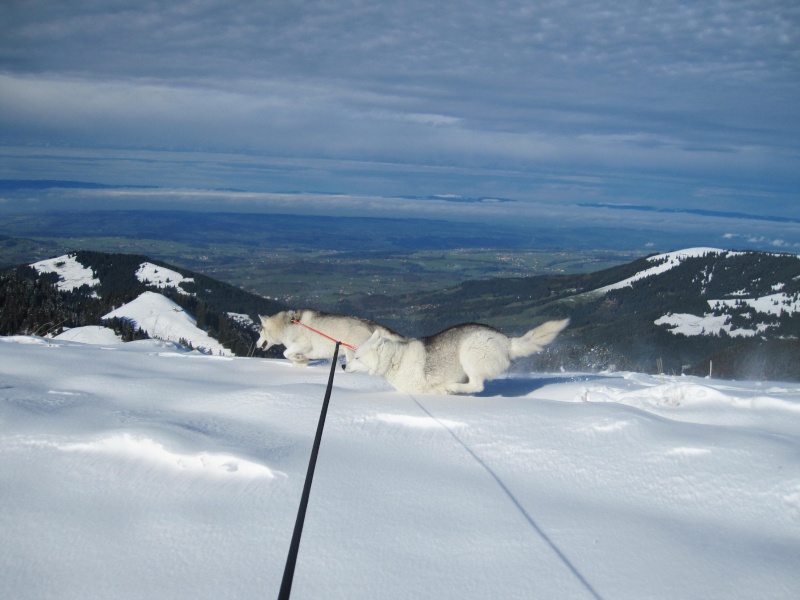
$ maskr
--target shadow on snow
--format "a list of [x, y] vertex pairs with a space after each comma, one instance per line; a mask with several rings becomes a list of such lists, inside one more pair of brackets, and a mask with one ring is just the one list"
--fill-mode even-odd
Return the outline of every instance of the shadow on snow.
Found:
[[543, 387], [555, 384], [593, 381], [599, 379], [609, 379], [606, 375], [583, 374], [577, 375], [563, 375], [543, 375], [515, 376], [487, 381], [483, 391], [472, 395], [480, 397], [523, 397]]

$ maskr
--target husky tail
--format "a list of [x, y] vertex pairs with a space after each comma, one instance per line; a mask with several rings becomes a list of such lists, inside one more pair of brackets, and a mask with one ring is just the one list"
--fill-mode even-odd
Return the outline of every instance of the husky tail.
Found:
[[569, 319], [555, 321], [549, 321], [529, 331], [521, 337], [511, 339], [510, 342], [509, 358], [514, 359], [531, 355], [542, 350], [547, 345], [551, 343], [557, 336], [569, 323]]

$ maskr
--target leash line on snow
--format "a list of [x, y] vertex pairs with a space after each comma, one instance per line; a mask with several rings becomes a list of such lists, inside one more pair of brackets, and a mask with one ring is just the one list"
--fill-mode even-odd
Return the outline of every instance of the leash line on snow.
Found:
[[332, 360], [331, 369], [323, 402], [309, 463], [305, 481], [289, 551], [287, 557], [278, 600], [288, 600], [290, 597], [293, 579], [308, 502], [324, 426], [329, 403], [337, 362], [339, 347], [343, 342], [334, 340], [336, 344]]
[[354, 351], [356, 350], [356, 347], [344, 342], [336, 340], [336, 339], [294, 318], [291, 322], [294, 324], [300, 325], [328, 339]]
[[529, 524], [558, 557], [566, 567], [595, 600], [602, 600], [602, 598], [562, 551], [540, 527], [498, 475], [468, 446], [454, 433], [452, 429], [430, 412], [415, 396], [408, 394], [420, 409], [447, 431], [454, 440], [489, 474], [518, 510]]

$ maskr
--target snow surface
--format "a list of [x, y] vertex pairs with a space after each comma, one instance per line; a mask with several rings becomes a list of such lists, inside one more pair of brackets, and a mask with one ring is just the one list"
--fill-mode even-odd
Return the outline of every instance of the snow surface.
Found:
[[59, 278], [58, 288], [63, 291], [71, 291], [85, 285], [90, 287], [94, 287], [100, 284], [99, 279], [95, 278], [94, 272], [77, 261], [76, 255], [65, 255], [58, 257], [41, 261], [30, 265], [40, 273], [54, 273], [58, 274]]
[[115, 345], [123, 343], [120, 336], [110, 329], [106, 327], [98, 326], [86, 326], [63, 330], [61, 334], [54, 336], [53, 339], [60, 340], [102, 345]]
[[755, 324], [756, 329], [734, 328], [729, 321], [729, 315], [715, 315], [707, 313], [702, 316], [685, 313], [669, 313], [654, 321], [654, 325], [662, 325], [670, 327], [669, 331], [674, 334], [682, 334], [687, 336], [702, 335], [718, 335], [723, 331], [727, 332], [731, 337], [753, 337], [769, 328], [766, 324]]
[[[75, 254], [69, 254], [31, 264], [39, 273], [56, 273], [59, 277], [59, 290], [70, 291], [85, 285], [93, 288], [101, 283], [94, 275], [94, 271], [78, 262]], [[179, 285], [184, 282], [194, 282], [193, 278], [184, 276], [176, 271], [144, 261], [136, 271], [136, 278], [141, 282], [157, 288], [172, 288], [183, 294], [189, 294]]]
[[183, 294], [190, 295], [179, 285], [184, 282], [193, 282], [195, 278], [185, 277], [176, 271], [148, 262], [144, 262], [140, 266], [136, 273], [137, 279], [141, 282], [161, 289], [168, 288], [172, 288]]
[[[650, 262], [659, 263], [659, 264], [639, 272], [633, 276], [615, 283], [597, 289], [592, 293], [605, 293], [612, 290], [620, 289], [626, 287], [631, 287], [634, 282], [651, 276], [660, 274], [680, 265], [682, 261], [688, 258], [704, 256], [708, 254], [718, 254], [728, 252], [719, 248], [697, 247], [651, 256], [646, 259]], [[729, 255], [737, 254], [731, 252]]]
[[784, 312], [790, 314], [800, 311], [800, 296], [781, 293], [777, 293], [755, 298], [744, 298], [732, 300], [726, 299], [709, 301], [709, 305], [713, 308], [717, 304], [724, 306], [736, 307], [738, 303], [744, 304], [752, 308], [759, 313], [775, 315], [779, 316]]
[[[796, 598], [800, 583], [800, 385], [782, 383], [718, 381], [698, 378], [629, 374], [529, 374], [490, 382], [482, 395], [461, 397], [399, 394], [378, 378], [337, 371], [294, 579], [293, 599], [494, 598], [665, 598]], [[283, 360], [210, 356], [155, 339], [110, 346], [21, 336], [0, 338], [0, 573], [4, 598], [237, 599], [277, 597], [329, 370], [327, 363], [299, 370]]]
[[170, 299], [158, 293], [149, 291], [143, 293], [132, 301], [103, 316], [103, 320], [115, 318], [127, 319], [147, 333], [150, 337], [168, 341], [179, 342], [183, 340], [190, 342], [193, 347], [207, 354], [213, 354], [232, 355], [231, 351], [222, 345], [218, 341], [196, 326], [196, 319], [179, 305]]

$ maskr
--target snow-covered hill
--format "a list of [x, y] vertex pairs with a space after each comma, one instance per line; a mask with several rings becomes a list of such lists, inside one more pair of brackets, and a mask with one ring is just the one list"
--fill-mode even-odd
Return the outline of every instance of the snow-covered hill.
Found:
[[[798, 276], [794, 276], [791, 281], [778, 281], [771, 283], [766, 293], [751, 289], [754, 282], [742, 277], [732, 286], [715, 289], [716, 296], [708, 297], [708, 287], [717, 272], [729, 269], [724, 264], [726, 260], [753, 254], [768, 256], [763, 253], [749, 253], [702, 247], [682, 250], [648, 257], [647, 261], [653, 265], [629, 277], [589, 293], [597, 295], [632, 286], [636, 283], [665, 273], [682, 265], [687, 259], [713, 257], [712, 265], [706, 264], [692, 277], [704, 284], [698, 291], [699, 295], [706, 298], [707, 310], [698, 315], [671, 311], [655, 320], [655, 325], [668, 327], [670, 332], [687, 336], [706, 335], [719, 335], [722, 331], [733, 337], [753, 337], [778, 326], [778, 322], [772, 318], [800, 313], [800, 293], [797, 288]], [[746, 313], [748, 322], [742, 326], [736, 326], [735, 317], [736, 313]], [[796, 270], [800, 270], [800, 255], [784, 255], [775, 256], [793, 256], [798, 261]], [[788, 290], [786, 284], [793, 284]]]
[[727, 253], [727, 251], [715, 248], [700, 247], [685, 249], [668, 253], [654, 255], [647, 258], [647, 262], [653, 265], [646, 268], [633, 275], [622, 280], [598, 289], [593, 293], [605, 293], [612, 290], [627, 287], [631, 287], [633, 283], [644, 279], [662, 274], [678, 266], [687, 258], [703, 257], [709, 255], [716, 255]]
[[143, 293], [131, 302], [105, 315], [104, 320], [116, 318], [125, 319], [131, 322], [135, 327], [140, 328], [147, 333], [149, 337], [172, 342], [181, 342], [207, 354], [232, 355], [231, 351], [224, 347], [218, 341], [196, 326], [195, 318], [173, 301], [160, 294], [148, 291]]
[[248, 292], [207, 276], [152, 260], [142, 255], [79, 251], [0, 273], [0, 335], [45, 333], [49, 337], [64, 334], [71, 337], [69, 329], [88, 325], [113, 327], [121, 338], [128, 340], [139, 336], [138, 328], [155, 338], [171, 341], [182, 341], [206, 353], [252, 355], [258, 334], [254, 323], [259, 314], [270, 314], [287, 309], [285, 305]]
[[[493, 382], [481, 397], [413, 396], [392, 391], [381, 379], [337, 372], [294, 580], [293, 599], [426, 598], [791, 599], [800, 587], [800, 385], [630, 374], [525, 374]], [[292, 369], [286, 361], [210, 356], [154, 340], [116, 344], [96, 330], [72, 330], [73, 338], [96, 343], [0, 336], [0, 573], [4, 598], [96, 598], [245, 599], [277, 596], [329, 369], [327, 364]]]

